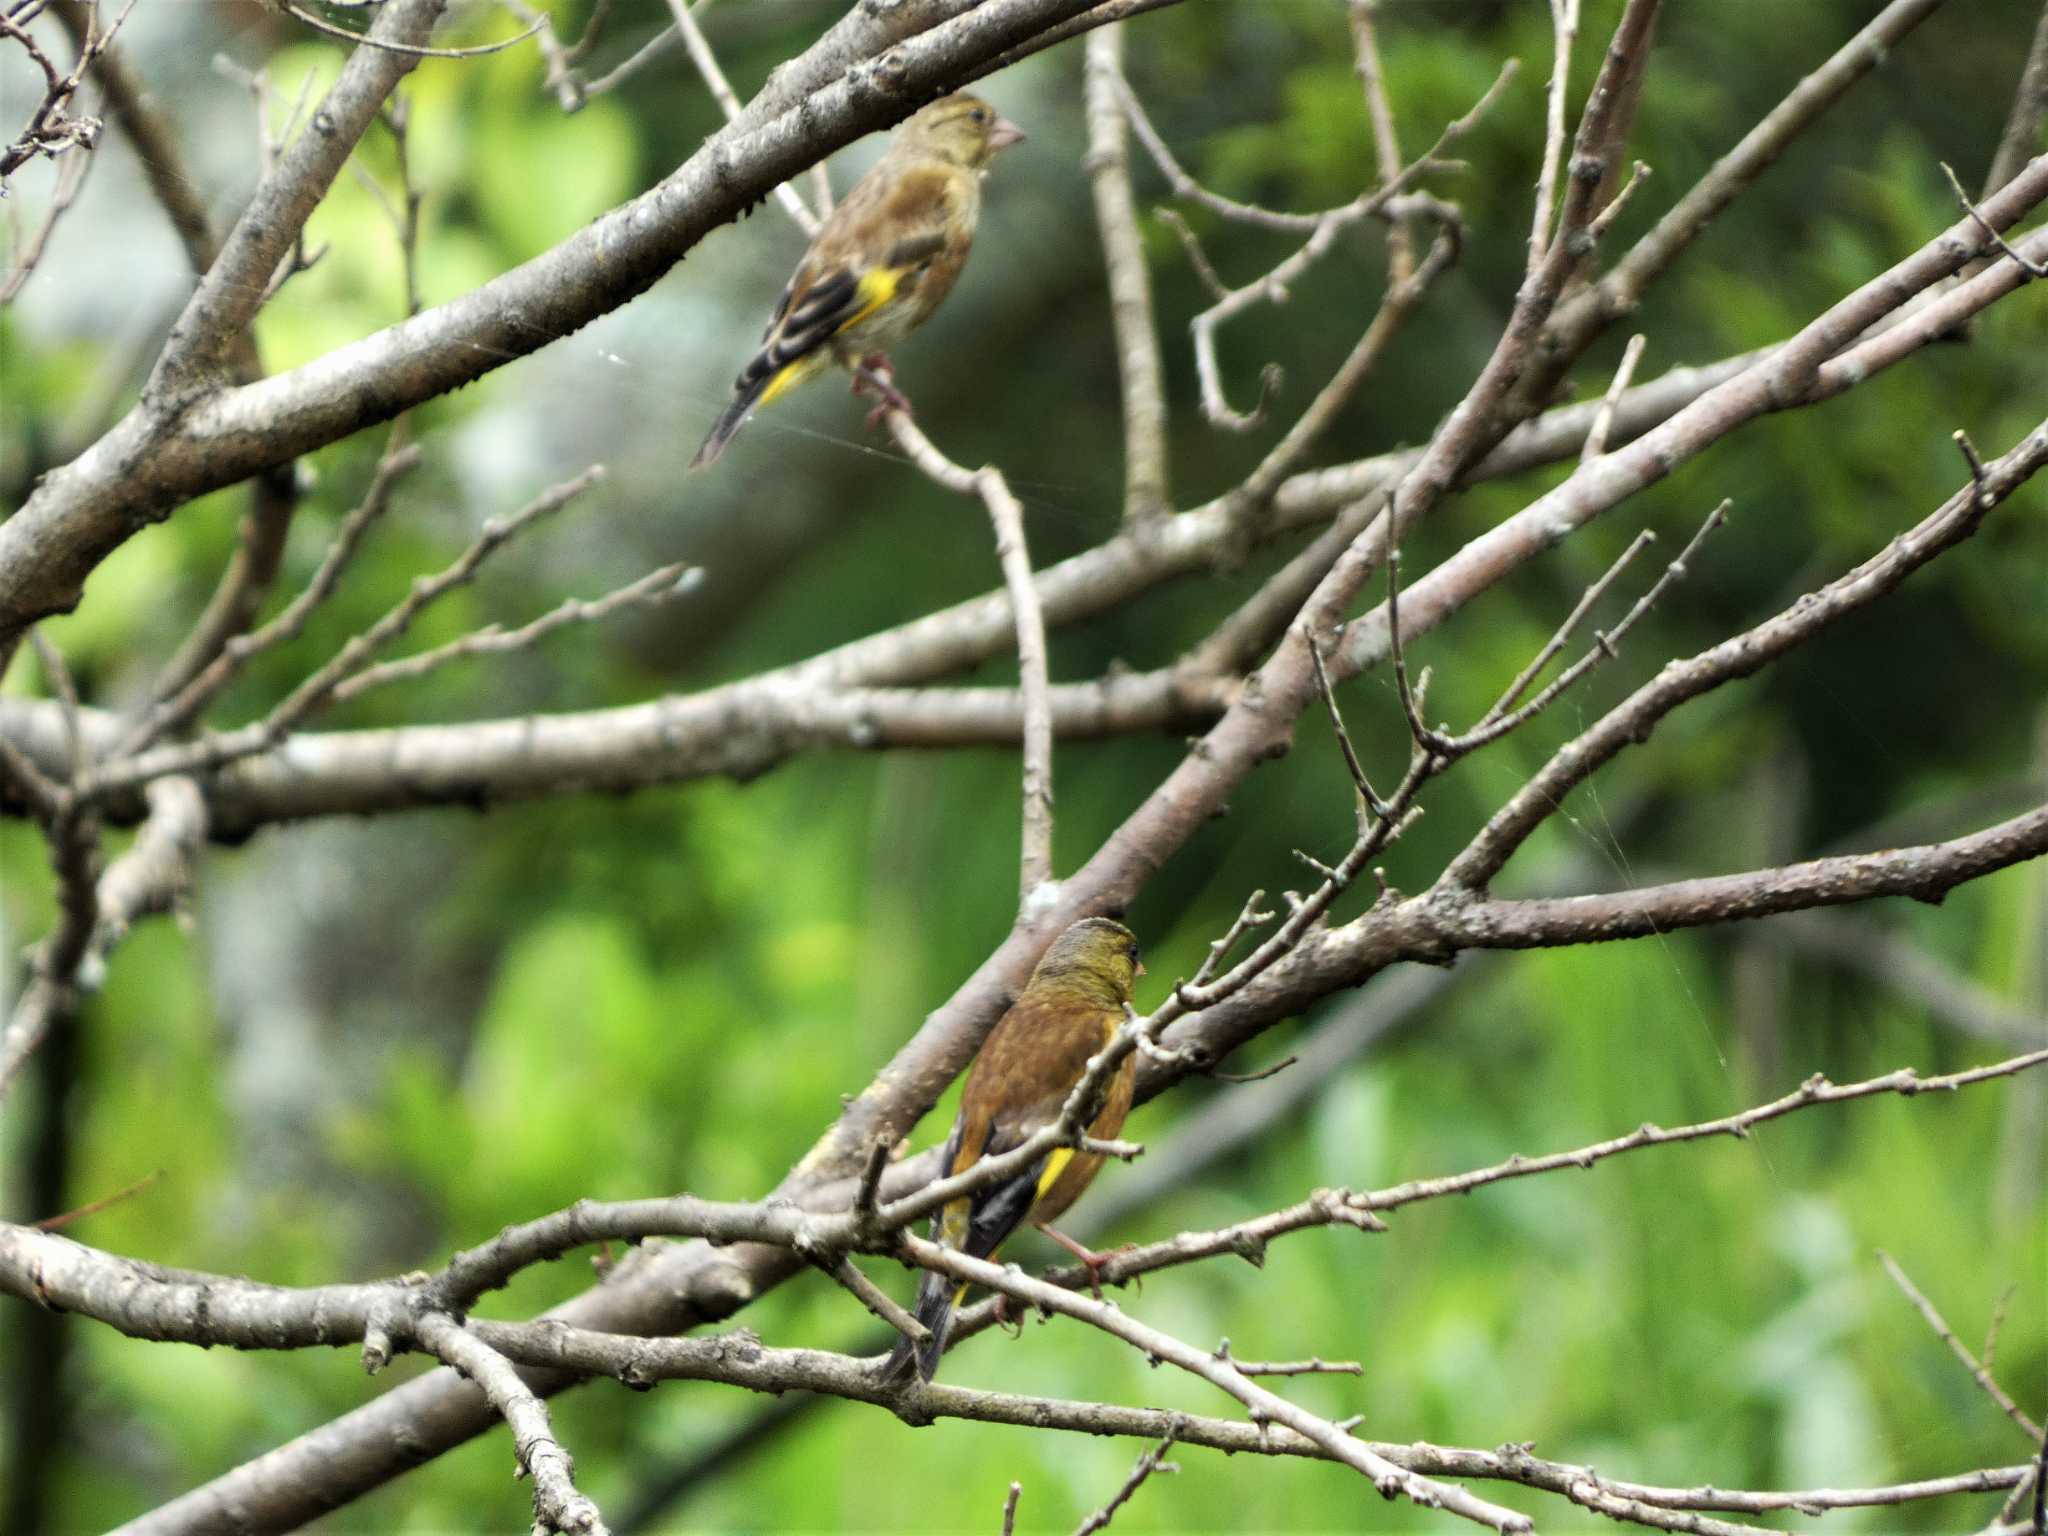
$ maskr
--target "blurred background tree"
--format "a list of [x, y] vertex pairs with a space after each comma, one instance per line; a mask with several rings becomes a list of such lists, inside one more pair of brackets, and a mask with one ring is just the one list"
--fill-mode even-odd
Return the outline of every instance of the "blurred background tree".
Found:
[[[279, 825], [211, 853], [183, 923], [138, 926], [74, 1030], [51, 1035], [0, 1120], [6, 1213], [31, 1222], [161, 1175], [68, 1234], [159, 1263], [301, 1285], [438, 1265], [453, 1248], [580, 1197], [763, 1194], [1013, 921], [1016, 753], [800, 753], [761, 779]], [[1384, 1437], [1489, 1446], [1513, 1440], [1638, 1481], [1774, 1487], [1890, 1482], [2024, 1459], [2024, 1445], [1888, 1284], [1872, 1253], [1886, 1247], [1974, 1342], [1998, 1311], [1997, 1375], [2037, 1415], [2048, 1398], [2043, 1081], [2031, 1076], [1939, 1102], [1880, 1101], [1413, 1212], [1388, 1238], [1306, 1233], [1252, 1267], [1188, 1269], [1123, 1302], [1181, 1336], [1260, 1356], [1359, 1356], [1366, 1374], [1290, 1384], [1300, 1401]], [[984, 591], [1000, 579], [980, 512], [915, 475], [833, 387], [764, 412], [714, 475], [681, 474], [802, 242], [772, 209], [718, 233], [630, 306], [409, 415], [424, 463], [303, 639], [252, 664], [217, 715], [244, 721], [538, 488], [602, 461], [606, 482], [427, 616], [421, 648], [685, 561], [704, 575], [678, 602], [366, 696], [322, 728], [585, 710], [741, 678]], [[1740, 1109], [1804, 1078], [1960, 1067], [2048, 1037], [2048, 879], [2035, 862], [1922, 906], [1521, 955], [1474, 956], [1236, 1157], [1115, 1216], [1111, 1241], [1239, 1220], [1325, 1184], [1383, 1184]], [[2048, 798], [2048, 529], [2034, 488], [1969, 544], [1788, 663], [1708, 700], [1571, 803], [1503, 882], [1510, 891], [1604, 888], [1951, 835]], [[1447, 779], [1385, 864], [1395, 885], [1421, 886], [1552, 749], [1646, 677], [1856, 563], [1956, 489], [1955, 426], [2002, 451], [2048, 399], [2048, 313], [2036, 288], [1836, 403], [1763, 421], [1486, 596], [1483, 613], [1416, 647], [1439, 676], [1431, 713], [1474, 717], [1641, 525], [1679, 540], [1724, 495], [1734, 520], [1613, 665], [1549, 716]], [[1032, 136], [992, 180], [976, 255], [947, 309], [895, 358], [921, 425], [957, 462], [1005, 467], [1042, 567], [1115, 533], [1123, 494], [1116, 358], [1083, 156], [1080, 43], [1036, 55], [980, 87]], [[1572, 375], [1581, 397], [1604, 388], [1629, 330], [1650, 338], [1639, 378], [1777, 340], [1955, 219], [1939, 161], [1982, 181], [2035, 20], [2024, 0], [1945, 6], [1784, 155]], [[1132, 1445], [948, 1421], [916, 1433], [871, 1408], [673, 1384], [647, 1398], [596, 1385], [555, 1402], [583, 1484], [624, 1530], [994, 1529], [1008, 1482], [1023, 1482], [1019, 1529], [1069, 1528], [1126, 1475]], [[10, 1530], [106, 1528], [383, 1391], [334, 1355], [205, 1352], [0, 1306]], [[564, 113], [535, 46], [423, 65], [402, 85], [421, 303], [432, 307], [541, 252], [680, 164], [723, 120], [680, 48]], [[1421, 147], [1515, 56], [1522, 76], [1459, 148], [1464, 257], [1326, 438], [1326, 463], [1425, 441], [1487, 356], [1521, 275], [1552, 25], [1541, 4], [1383, 4], [1385, 82], [1406, 144]], [[1372, 181], [1373, 145], [1337, 0], [1204, 0], [1128, 24], [1128, 73], [1166, 139], [1205, 186], [1274, 208], [1330, 207]], [[78, 200], [1, 322], [0, 504], [12, 509], [122, 410], [194, 282], [130, 142], [108, 129]], [[348, 49], [265, 6], [140, 7], [119, 45], [174, 128], [193, 196], [225, 229], [258, 173], [255, 70], [271, 135], [332, 82]], [[1822, 1], [1672, 8], [1629, 148], [1654, 170], [1614, 230], [1633, 239], [1871, 9]], [[1255, 774], [1130, 907], [1156, 985], [1189, 973], [1251, 889], [1301, 883], [1291, 848], [1334, 859], [1352, 835], [1343, 767], [1316, 712], [1287, 770]], [[42, 625], [90, 701], [131, 702], [191, 626], [236, 542], [242, 493], [223, 490], [118, 548], [75, 611]], [[265, 368], [282, 373], [403, 316], [408, 277], [385, 207], [404, 195], [393, 135], [374, 128], [306, 228], [317, 263], [285, 284], [256, 323]], [[1248, 1466], [1192, 1450], [1116, 1518], [1129, 1530], [1409, 1528], [1441, 1517], [1372, 1502], [1334, 1465]], [[1284, 420], [1343, 357], [1386, 277], [1381, 233], [1359, 227], [1290, 294], [1222, 333], [1232, 398], [1277, 358]], [[1273, 442], [1204, 425], [1183, 326], [1210, 299], [1153, 206], [1169, 194], [1142, 154], [1134, 171], [1166, 360], [1175, 503], [1226, 490]], [[1053, 634], [1055, 679], [1170, 664], [1278, 567], [1291, 542]], [[1020, 1390], [1216, 1412], [1215, 1394], [1057, 1324], [972, 1344], [947, 1374]], [[330, 1516], [321, 1529], [447, 1532], [514, 1520], [501, 1430]], [[1084, 859], [1184, 752], [1170, 733], [1060, 746], [1058, 865]], [[702, 5], [702, 23], [743, 96], [837, 18], [827, 0]], [[372, 431], [308, 455], [280, 590], [305, 583], [383, 445]], [[873, 1325], [814, 1276], [765, 1296], [740, 1319], [771, 1342], [857, 1347]], [[1473, 487], [1406, 544], [1416, 574], [1563, 478], [1563, 467]], [[0, 821], [7, 953], [51, 927], [55, 893], [35, 826]], [[1383, 669], [1344, 690], [1369, 770], [1397, 773], [1407, 740]], [[1185, 207], [1215, 266], [1244, 282], [1291, 243]], [[1830, 1516], [1846, 1529], [1976, 1529], [1996, 1497]], [[655, 0], [620, 0], [584, 70], [596, 79], [668, 25]], [[528, 1271], [483, 1310], [523, 1318], [590, 1282], [580, 1260]], [[1130, 1133], [1151, 1144], [1242, 1087], [1196, 1081], [1138, 1112]], [[1254, 1067], [1401, 978], [1390, 975], [1259, 1042]], [[1583, 96], [1619, 6], [1589, 0], [1571, 99]], [[1901, 956], [1929, 965], [1980, 1009], [1939, 1005], [1897, 981]], [[41, 82], [7, 49], [0, 122], [23, 118]], [[504, 37], [504, 15], [475, 6], [440, 41]], [[24, 649], [4, 693], [46, 698], [54, 681]], [[842, 192], [880, 145], [867, 139], [831, 162]], [[16, 178], [29, 228], [55, 163]], [[555, 31], [577, 37], [594, 6], [558, 0]]]

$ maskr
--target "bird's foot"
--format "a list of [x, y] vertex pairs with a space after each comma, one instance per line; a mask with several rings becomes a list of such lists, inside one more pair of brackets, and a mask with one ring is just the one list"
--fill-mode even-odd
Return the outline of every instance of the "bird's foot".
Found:
[[1023, 1317], [1013, 1316], [1011, 1310], [1011, 1298], [1005, 1293], [998, 1292], [995, 1297], [994, 1320], [997, 1326], [1002, 1329], [1013, 1338], [1021, 1338], [1023, 1331]]
[[871, 353], [862, 358], [852, 371], [852, 392], [857, 395], [874, 395], [880, 402], [867, 416], [865, 426], [868, 431], [876, 430], [891, 410], [912, 414], [911, 401], [894, 385], [892, 364], [884, 353]]
[[1102, 1271], [1116, 1256], [1136, 1250], [1137, 1244], [1123, 1243], [1112, 1249], [1100, 1251], [1092, 1249], [1047, 1224], [1039, 1223], [1037, 1228], [1049, 1238], [1072, 1254], [1087, 1269], [1089, 1288], [1096, 1301], [1102, 1299]]

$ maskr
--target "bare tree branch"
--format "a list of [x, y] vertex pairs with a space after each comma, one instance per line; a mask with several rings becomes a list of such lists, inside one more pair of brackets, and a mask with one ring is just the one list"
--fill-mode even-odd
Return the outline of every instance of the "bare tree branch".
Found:
[[1891, 1279], [1939, 1338], [1944, 1342], [1990, 1399], [2035, 1445], [2043, 1441], [2043, 1431], [1999, 1385], [1985, 1366], [1977, 1360], [1949, 1326], [1930, 1300], [1916, 1287], [1889, 1253], [1879, 1249], [1877, 1256]]
[[[278, 616], [256, 632], [223, 637], [217, 653], [172, 694], [164, 698], [132, 726], [121, 741], [121, 752], [137, 752], [195, 720], [252, 658], [299, 637], [315, 611], [334, 593], [370, 527], [384, 515], [400, 480], [420, 463], [420, 451], [406, 441], [404, 432], [394, 429], [360, 503], [342, 518], [337, 534], [308, 584]], [[174, 677], [183, 669], [174, 666], [168, 675]]]
[[520, 1465], [532, 1478], [536, 1530], [547, 1532], [582, 1532], [592, 1536], [607, 1536], [608, 1529], [594, 1504], [574, 1487], [572, 1459], [555, 1438], [546, 1407], [509, 1361], [445, 1314], [430, 1314], [419, 1321], [420, 1344], [477, 1385], [511, 1428]]
[[[748, 1339], [627, 1339], [567, 1323], [468, 1323], [483, 1355], [469, 1352], [452, 1317], [487, 1274], [510, 1275], [503, 1261], [533, 1262], [605, 1233], [690, 1230], [800, 1241], [805, 1218], [776, 1205], [728, 1206], [683, 1198], [580, 1206], [528, 1226], [551, 1241], [505, 1248], [510, 1231], [473, 1257], [496, 1253], [485, 1270], [461, 1255], [440, 1278], [293, 1290], [136, 1264], [32, 1228], [0, 1224], [0, 1288], [147, 1336], [275, 1348], [333, 1345], [361, 1339], [383, 1349], [417, 1340], [474, 1375], [492, 1375], [492, 1355], [584, 1374], [602, 1372], [640, 1386], [675, 1377], [723, 1380], [771, 1392], [797, 1385], [881, 1403], [920, 1421], [939, 1413], [1113, 1433], [1165, 1434], [1153, 1414], [1084, 1404], [1059, 1405], [934, 1385], [883, 1381], [865, 1363], [811, 1351], [767, 1350]], [[1924, 1079], [1908, 1069], [1839, 1088], [1816, 1076], [1791, 1095], [1722, 1119], [1666, 1131], [1648, 1125], [1625, 1137], [1539, 1158], [1516, 1158], [1451, 1178], [1417, 1180], [1364, 1196], [1324, 1191], [1304, 1205], [1212, 1235], [1190, 1235], [1111, 1259], [1123, 1275], [1211, 1254], [1242, 1252], [1245, 1244], [1334, 1218], [1359, 1223], [1373, 1211], [1463, 1194], [1488, 1184], [1591, 1164], [1641, 1148], [1722, 1135], [1743, 1136], [1756, 1125], [1811, 1107], [1882, 1094], [1957, 1090], [2048, 1063], [2047, 1049], [1983, 1067]], [[1220, 1385], [1256, 1410], [1250, 1427], [1190, 1419], [1177, 1439], [1269, 1453], [1303, 1454], [1283, 1433], [1291, 1428], [1318, 1452], [1427, 1498], [1435, 1487], [1401, 1456], [1384, 1456], [1251, 1383], [1244, 1368], [1186, 1345], [1072, 1291], [911, 1239], [913, 1257], [1039, 1306], [1087, 1321]], [[1807, 1509], [1893, 1502], [2018, 1483], [2023, 1466], [1858, 1493], [1756, 1494], [1645, 1489], [1593, 1479], [1598, 1497], [1680, 1508]], [[1454, 1475], [1504, 1477], [1582, 1497], [1560, 1481], [1582, 1482], [1592, 1474], [1514, 1453], [1469, 1453], [1410, 1448]], [[492, 1387], [494, 1400], [537, 1411], [539, 1400], [507, 1374]], [[167, 1508], [133, 1529], [166, 1529]], [[1459, 1495], [1475, 1518], [1491, 1508]], [[544, 1414], [523, 1436], [546, 1435]]]
[[[62, 473], [48, 478], [0, 531], [0, 646], [36, 617], [75, 604], [85, 576], [108, 551], [181, 502], [384, 420], [537, 349], [642, 292], [706, 234], [828, 151], [905, 115], [925, 98], [1015, 46], [1047, 46], [1058, 23], [1090, 11], [1086, 0], [934, 0], [918, 7], [855, 8], [805, 54], [781, 69], [741, 116], [657, 187], [597, 220], [551, 250], [473, 291], [285, 374], [233, 389], [209, 389], [212, 359], [251, 317], [262, 283], [411, 59], [385, 50], [358, 49], [322, 108], [334, 132], [302, 137], [259, 193], [174, 330], [140, 406]], [[371, 31], [402, 42], [428, 30], [442, 0], [393, 0]], [[886, 70], [855, 67], [886, 51]]]
[[1022, 731], [1022, 820], [1020, 864], [1020, 904], [1028, 906], [1053, 877], [1052, 715], [1044, 618], [1033, 579], [1020, 506], [1000, 471], [991, 466], [970, 472], [946, 458], [900, 408], [886, 407], [884, 417], [895, 440], [929, 478], [957, 494], [979, 496], [988, 512], [1015, 619], [1023, 708]]
[[1756, 180], [1812, 123], [1867, 73], [1878, 66], [1911, 30], [1942, 5], [1944, 0], [1895, 0], [1806, 77], [1690, 189], [1602, 278], [1571, 296], [1548, 323], [1541, 352], [1545, 363], [1521, 384], [1513, 406], [1519, 412], [1545, 401], [1565, 368], [1609, 324], [1632, 310], [1644, 292], [1740, 193]]
[[1132, 522], [1154, 517], [1170, 510], [1163, 373], [1147, 263], [1139, 233], [1130, 177], [1127, 124], [1116, 87], [1122, 76], [1123, 36], [1120, 23], [1113, 23], [1090, 34], [1086, 42], [1084, 83], [1089, 144], [1087, 164], [1107, 273], [1120, 380], [1122, 385], [1125, 450], [1125, 517]]
[[1179, 1467], [1163, 1458], [1174, 1442], [1174, 1435], [1170, 1432], [1159, 1444], [1142, 1455], [1125, 1481], [1106, 1503], [1086, 1517], [1076, 1528], [1074, 1536], [1091, 1536], [1110, 1525], [1117, 1510], [1123, 1506], [1153, 1473], [1178, 1473]]
[[[1377, 174], [1383, 183], [1399, 175], [1402, 163], [1396, 129], [1379, 56], [1376, 17], [1380, 0], [1347, 0], [1347, 14], [1352, 34], [1355, 60], [1373, 136]], [[1410, 229], [1399, 219], [1388, 229], [1389, 284], [1402, 284], [1413, 274], [1414, 243]]]
[[[538, 521], [556, 512], [603, 477], [603, 466], [593, 466], [580, 475], [547, 490], [507, 518], [490, 520], [456, 561], [434, 576], [416, 578], [408, 594], [361, 634], [352, 637], [326, 663], [302, 681], [260, 721], [232, 731], [211, 733], [193, 742], [156, 747], [100, 765], [80, 787], [81, 792], [96, 797], [145, 783], [160, 776], [204, 771], [272, 747], [304, 719], [335, 702], [343, 685], [360, 674], [376, 651], [403, 635], [425, 609], [454, 588], [467, 584], [494, 551]], [[348, 521], [306, 595], [272, 627], [294, 634], [312, 607], [322, 600], [353, 553], [354, 544], [382, 504], [367, 500]], [[389, 487], [396, 470], [373, 481], [372, 492]]]
[[417, 62], [416, 56], [393, 51], [393, 45], [415, 45], [430, 35], [446, 0], [394, 0], [381, 10], [364, 40], [379, 45], [357, 49], [317, 109], [324, 131], [299, 135], [282, 153], [272, 173], [265, 177], [173, 328], [144, 389], [144, 416], [152, 414], [152, 402], [183, 404], [201, 389], [235, 340], [252, 321], [272, 275], [387, 98]]
[[1985, 196], [2003, 187], [2036, 150], [2044, 120], [2048, 113], [2048, 5], [2044, 5], [2018, 80], [2005, 127], [1987, 170], [1982, 190]]
[[[744, 109], [726, 78], [710, 45], [696, 21], [690, 0], [667, 0], [675, 28], [699, 74], [728, 121], [738, 120]], [[814, 215], [789, 182], [783, 181], [775, 187], [773, 195], [778, 205], [807, 239], [814, 239], [820, 230], [823, 210]]]
[[[146, 95], [141, 82], [109, 40], [102, 40], [91, 62], [91, 73], [105, 93], [107, 110], [133, 146], [142, 174], [184, 247], [193, 274], [204, 274], [218, 254], [218, 242], [177, 138]], [[88, 45], [91, 9], [83, 5], [58, 5], [55, 13], [81, 51]]]
[[1566, 794], [1629, 745], [1646, 739], [1660, 720], [1678, 705], [1736, 678], [1748, 676], [1840, 618], [1888, 594], [1917, 569], [1975, 531], [1991, 506], [2003, 500], [2048, 462], [2048, 420], [1990, 468], [1985, 487], [1965, 489], [1878, 555], [1770, 620], [1685, 662], [1675, 662], [1559, 753], [1492, 818], [1465, 851], [1446, 867], [1441, 884], [1470, 892], [1481, 891], [1538, 824], [1554, 813]]
[[1533, 273], [1549, 246], [1551, 217], [1566, 143], [1565, 100], [1573, 45], [1576, 39], [1579, 19], [1579, 0], [1550, 0], [1554, 42], [1552, 70], [1546, 92], [1546, 124], [1542, 160], [1535, 193], [1532, 226], [1526, 268]]
[[[1015, 646], [1014, 609], [1006, 588], [744, 682], [646, 705], [481, 724], [294, 735], [292, 751], [235, 765], [205, 779], [216, 834], [233, 837], [269, 820], [440, 803], [529, 797], [585, 788], [621, 789], [722, 773], [748, 778], [808, 743], [854, 748], [1019, 740], [1018, 698], [992, 690], [907, 692], [861, 685], [911, 682], [971, 665]], [[1035, 583], [1049, 624], [1077, 623], [1161, 582], [1208, 570], [1232, 540], [1229, 505], [1221, 500], [1178, 515], [1142, 537], [1126, 533], [1036, 574]], [[1063, 737], [1198, 721], [1225, 703], [1203, 679], [1257, 659], [1233, 639], [1203, 653], [1194, 671], [1053, 690], [1056, 730]], [[1252, 529], [1255, 542], [1370, 497], [1418, 462], [1411, 450], [1294, 476], [1275, 495], [1272, 516]], [[1579, 452], [1599, 407], [1559, 407], [1511, 436], [1466, 477], [1470, 480], [1509, 474]], [[1755, 363], [1758, 353], [1699, 369], [1680, 369], [1625, 393], [1615, 419], [1617, 431], [1633, 437]], [[1360, 519], [1322, 552], [1305, 557], [1270, 594], [1272, 613], [1247, 625], [1252, 652], [1264, 650], [1367, 519]], [[60, 761], [59, 722], [46, 705], [0, 696], [0, 732], [37, 760]], [[1432, 602], [1441, 573], [1433, 572], [1408, 590], [1404, 633], [1441, 623], [1465, 598]], [[119, 738], [89, 709], [83, 717], [96, 754], [110, 750]], [[135, 819], [142, 811], [116, 796], [107, 809], [115, 819]], [[1524, 559], [1545, 547], [1532, 522]], [[734, 720], [758, 721], [758, 733], [733, 735]]]

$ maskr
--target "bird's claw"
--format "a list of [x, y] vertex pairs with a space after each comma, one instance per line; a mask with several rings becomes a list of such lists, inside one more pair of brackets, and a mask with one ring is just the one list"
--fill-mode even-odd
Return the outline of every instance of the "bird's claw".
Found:
[[912, 414], [911, 401], [894, 385], [892, 367], [886, 355], [875, 353], [862, 358], [852, 371], [852, 392], [857, 395], [874, 395], [880, 402], [867, 416], [865, 426], [868, 431], [877, 430], [891, 410]]
[[995, 1324], [1013, 1338], [1021, 1338], [1023, 1331], [1023, 1318], [1011, 1316], [1010, 1305], [1011, 1298], [1005, 1293], [997, 1293], [995, 1299], [994, 1318]]
[[1089, 1288], [1094, 1299], [1098, 1301], [1102, 1300], [1102, 1270], [1113, 1260], [1126, 1253], [1136, 1251], [1138, 1244], [1127, 1242], [1109, 1250], [1098, 1252], [1092, 1250], [1085, 1254], [1077, 1255], [1087, 1272]]
[[1065, 1249], [1084, 1266], [1087, 1272], [1089, 1288], [1095, 1300], [1102, 1300], [1102, 1271], [1116, 1257], [1136, 1249], [1136, 1243], [1124, 1243], [1110, 1250], [1098, 1251], [1087, 1246], [1048, 1225], [1041, 1223], [1038, 1228], [1049, 1238]]

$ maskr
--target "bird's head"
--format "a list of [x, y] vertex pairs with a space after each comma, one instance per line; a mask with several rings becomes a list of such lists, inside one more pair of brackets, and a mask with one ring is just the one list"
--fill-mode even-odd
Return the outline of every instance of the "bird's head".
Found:
[[979, 97], [963, 93], [952, 95], [928, 105], [910, 119], [899, 135], [899, 145], [914, 152], [934, 155], [970, 170], [984, 170], [998, 152], [1023, 140], [1024, 134]]
[[1074, 923], [1056, 938], [1034, 970], [1027, 990], [1052, 990], [1079, 994], [1106, 1007], [1120, 1009], [1131, 999], [1135, 978], [1143, 973], [1137, 938], [1128, 928], [1108, 918], [1092, 917]]

